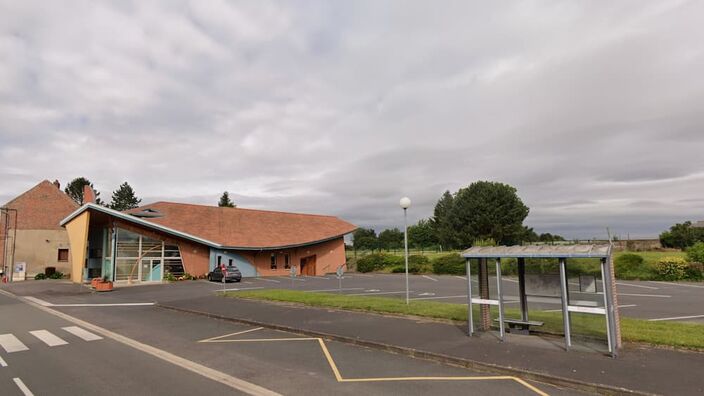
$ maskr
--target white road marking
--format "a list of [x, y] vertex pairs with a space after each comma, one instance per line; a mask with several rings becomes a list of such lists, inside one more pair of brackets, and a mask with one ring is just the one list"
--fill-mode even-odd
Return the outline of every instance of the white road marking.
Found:
[[241, 331], [237, 332], [214, 337], [203, 340], [196, 341], [199, 343], [218, 342], [224, 342], [220, 339], [227, 337], [239, 335], [247, 333], [256, 331], [261, 330], [264, 328], [262, 327], [256, 327], [258, 328], [254, 328]]
[[468, 296], [464, 295], [457, 295], [455, 296], [443, 296], [429, 297], [425, 297], [409, 298], [412, 300], [423, 300], [440, 299], [444, 299], [461, 298], [465, 298]]
[[301, 277], [303, 277], [307, 279], [322, 279], [329, 280], [330, 278], [323, 276], [305, 276], [305, 275]]
[[44, 300], [30, 296], [26, 296], [25, 299], [36, 303], [43, 306], [51, 306], [52, 304]]
[[518, 280], [513, 279], [509, 278], [502, 278], [502, 280], [515, 283], [518, 283]]
[[363, 290], [363, 288], [336, 288], [334, 289], [328, 289], [308, 290], [304, 290], [304, 292], [309, 293], [322, 292], [326, 292], [342, 290], [342, 291], [357, 290]]
[[648, 294], [636, 294], [622, 293], [618, 293], [619, 296], [625, 296], [644, 297], [650, 297], [667, 298], [671, 298], [671, 295]]
[[0, 344], [7, 353], [10, 353], [29, 350], [29, 348], [24, 344], [16, 337], [12, 334], [0, 334]]
[[[348, 294], [346, 295], [353, 296], [372, 295], [376, 295], [393, 294], [397, 294], [406, 293], [406, 291], [396, 291], [394, 292], [380, 292], [362, 293], [352, 294]], [[414, 293], [410, 291], [409, 291], [409, 293]]]
[[259, 278], [255, 278], [258, 280], [264, 281], [278, 283], [282, 283], [278, 280], [273, 279]]
[[365, 289], [365, 292], [378, 292], [382, 290], [379, 289]]
[[247, 290], [251, 290], [262, 289], [265, 287], [247, 287], [243, 288], [238, 288], [220, 289], [214, 290], [214, 292], [236, 291]]
[[656, 290], [660, 290], [658, 289], [660, 288], [656, 287], [642, 285], [638, 285], [627, 283], [620, 282], [616, 282], [616, 285], [641, 288]]
[[[354, 276], [364, 277], [368, 277], [372, 278], [374, 277], [373, 275], [361, 274], [355, 274]], [[352, 277], [351, 275], [350, 277]]]
[[29, 389], [23, 382], [21, 379], [16, 377], [17, 378], [13, 378], [13, 380], [24, 396], [34, 396], [32, 392]]
[[[94, 331], [123, 344], [172, 364], [180, 367], [209, 379], [223, 384], [251, 395], [274, 396], [282, 396], [275, 392], [244, 380], [210, 368], [165, 351], [137, 341], [92, 324], [64, 313], [40, 305], [32, 302], [26, 302], [30, 305], [45, 312]], [[0, 294], [8, 295], [14, 298], [18, 298], [13, 294], [0, 289]]]
[[100, 336], [92, 333], [77, 326], [70, 326], [68, 327], [63, 327], [62, 329], [86, 341], [92, 341], [104, 339]]
[[697, 288], [704, 288], [704, 285], [694, 285], [682, 283], [668, 282], [657, 281], [653, 281], [654, 283], [671, 285], [676, 286], [688, 287]]
[[465, 280], [467, 279], [466, 276], [455, 276], [453, 277]]
[[428, 292], [424, 292], [424, 293], [417, 294], [420, 296], [435, 296], [435, 293]]
[[[617, 307], [622, 308], [634, 307], [638, 306], [634, 304], [630, 304], [628, 305], [620, 305]], [[545, 310], [542, 312], [560, 312], [563, 310], [561, 309], [553, 309], [549, 310]]]
[[305, 282], [306, 280], [299, 277], [293, 277], [295, 278], [287, 277], [278, 277], [278, 279], [284, 280], [291, 281], [292, 278], [295, 281]]
[[704, 315], [691, 315], [693, 316], [688, 316], [674, 317], [664, 318], [648, 319], [648, 321], [661, 321], [680, 320], [687, 319], [704, 318]]
[[108, 307], [131, 306], [152, 306], [156, 304], [153, 302], [143, 303], [100, 303], [90, 304], [86, 303], [66, 304], [52, 304], [48, 306], [52, 307]]
[[5, 362], [1, 356], [0, 357], [0, 367], [8, 367], [7, 363]]
[[423, 278], [428, 279], [432, 281], [433, 281], [437, 282], [438, 280], [429, 276], [425, 275], [422, 275]]
[[67, 342], [57, 336], [46, 330], [37, 330], [28, 332], [43, 342], [50, 347], [69, 344]]

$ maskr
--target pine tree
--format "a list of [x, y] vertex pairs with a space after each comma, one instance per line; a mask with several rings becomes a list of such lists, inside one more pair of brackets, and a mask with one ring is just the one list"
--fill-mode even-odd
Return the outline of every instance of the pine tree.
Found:
[[218, 206], [221, 207], [228, 207], [233, 208], [235, 207], [234, 202], [230, 199], [229, 194], [226, 190], [219, 199]]
[[139, 206], [141, 199], [137, 198], [133, 189], [127, 182], [122, 183], [118, 189], [113, 192], [112, 197], [112, 201], [108, 206], [112, 209], [122, 211], [135, 208]]
[[95, 192], [96, 204], [103, 205], [105, 204], [99, 197], [100, 193], [96, 191], [93, 185], [87, 178], [83, 177], [79, 177], [74, 179], [69, 183], [67, 185], [64, 190], [66, 194], [80, 205], [84, 204], [83, 195], [84, 185], [89, 185]]

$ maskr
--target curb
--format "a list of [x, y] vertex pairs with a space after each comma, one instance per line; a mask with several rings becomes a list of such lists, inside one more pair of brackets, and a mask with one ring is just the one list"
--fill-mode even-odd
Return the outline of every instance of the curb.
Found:
[[651, 396], [655, 394], [603, 384], [592, 383], [508, 366], [504, 366], [430, 352], [373, 341], [363, 340], [351, 337], [263, 322], [250, 319], [238, 318], [157, 303], [154, 307], [180, 312], [188, 313], [226, 321], [288, 332], [290, 333], [312, 337], [319, 337], [334, 341], [376, 349], [408, 356], [462, 367], [473, 370], [519, 377], [523, 379], [535, 381], [594, 394], [609, 395], [628, 395]]

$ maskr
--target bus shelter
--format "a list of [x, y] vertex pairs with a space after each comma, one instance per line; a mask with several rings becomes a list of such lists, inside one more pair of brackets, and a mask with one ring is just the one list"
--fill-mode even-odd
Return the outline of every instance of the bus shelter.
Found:
[[[610, 245], [536, 245], [534, 246], [507, 246], [473, 247], [464, 251], [462, 255], [466, 260], [467, 281], [468, 331], [470, 336], [475, 332], [472, 308], [473, 303], [480, 305], [481, 318], [480, 328], [488, 331], [491, 321], [489, 310], [491, 306], [497, 306], [499, 315], [498, 321], [500, 338], [504, 341], [506, 323], [526, 325], [537, 324], [529, 320], [528, 309], [528, 299], [526, 291], [526, 271], [527, 259], [553, 259], [558, 263], [559, 273], [559, 295], [564, 329], [565, 347], [568, 351], [572, 347], [570, 313], [583, 313], [595, 315], [601, 315], [605, 317], [608, 350], [614, 358], [621, 345], [620, 327], [613, 262]], [[600, 282], [594, 286], [601, 288], [601, 292], [594, 295], [603, 295], [603, 306], [586, 306], [570, 300], [570, 285], [567, 274], [569, 265], [580, 265], [576, 263], [571, 263], [571, 259], [598, 259], [600, 263]], [[505, 319], [505, 299], [502, 283], [501, 265], [503, 259], [515, 259], [517, 265], [518, 285], [518, 302], [520, 306], [521, 319]], [[470, 265], [470, 259], [478, 259], [477, 279], [479, 291], [478, 297], [472, 297], [473, 290]], [[496, 298], [489, 298], [489, 263], [493, 259], [496, 270], [495, 281]]]

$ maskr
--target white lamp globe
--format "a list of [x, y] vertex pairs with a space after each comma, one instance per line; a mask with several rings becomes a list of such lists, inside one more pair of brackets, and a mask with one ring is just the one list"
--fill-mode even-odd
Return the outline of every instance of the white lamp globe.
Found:
[[406, 209], [410, 207], [411, 206], [411, 202], [410, 198], [406, 197], [402, 197], [404, 198], [401, 198], [399, 203], [400, 203], [401, 208]]

